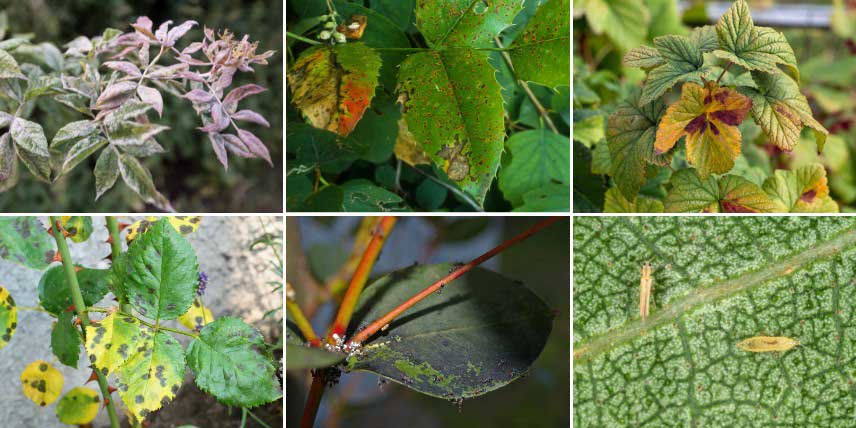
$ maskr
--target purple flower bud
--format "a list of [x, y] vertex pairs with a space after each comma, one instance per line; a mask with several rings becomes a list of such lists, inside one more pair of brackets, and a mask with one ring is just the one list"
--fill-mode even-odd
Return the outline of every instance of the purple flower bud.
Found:
[[201, 271], [199, 273], [198, 279], [198, 283], [197, 294], [200, 296], [204, 295], [204, 293], [208, 283], [208, 278], [207, 274]]

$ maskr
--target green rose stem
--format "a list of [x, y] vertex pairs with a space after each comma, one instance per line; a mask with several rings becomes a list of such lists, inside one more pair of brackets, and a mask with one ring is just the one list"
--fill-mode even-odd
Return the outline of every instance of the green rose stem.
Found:
[[[105, 216], [106, 223], [110, 238], [109, 242], [111, 246], [111, 260], [115, 261], [122, 253], [120, 232], [116, 218], [112, 216]], [[117, 298], [121, 311], [127, 313], [131, 313], [131, 309], [126, 297], [124, 289], [121, 289], [114, 284], [114, 288], [113, 291]]]
[[[54, 237], [61, 256], [75, 310], [81, 323], [81, 329], [85, 340], [85, 327], [91, 324], [87, 314], [87, 310], [80, 289], [75, 270], [63, 230], [60, 225], [59, 217], [49, 217]], [[106, 377], [96, 368], [91, 366], [96, 375], [111, 423], [111, 428], [119, 428], [119, 420], [113, 402], [110, 398], [110, 394]]]
[[532, 235], [562, 218], [563, 217], [552, 217], [539, 222], [525, 231], [511, 238], [466, 264], [456, 269], [446, 276], [412, 297], [382, 317], [368, 325], [367, 327], [356, 334], [348, 343], [359, 345], [391, 322], [402, 313], [429, 295], [437, 291], [475, 267], [515, 244], [528, 238]]

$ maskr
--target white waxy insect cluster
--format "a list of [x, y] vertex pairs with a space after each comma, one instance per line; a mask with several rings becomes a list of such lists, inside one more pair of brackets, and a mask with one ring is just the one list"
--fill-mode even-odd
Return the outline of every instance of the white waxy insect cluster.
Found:
[[324, 348], [329, 351], [343, 353], [347, 354], [349, 358], [350, 357], [362, 355], [362, 346], [357, 343], [346, 343], [344, 337], [334, 333], [332, 337], [335, 343], [333, 344], [324, 344]]
[[[325, 28], [317, 36], [319, 40], [328, 41], [332, 44], [341, 43], [339, 44], [346, 43], [346, 36], [343, 34], [337, 31], [337, 23], [338, 14], [334, 12], [332, 14], [320, 16], [321, 20], [327, 20], [323, 27]], [[358, 29], [359, 27], [359, 23], [355, 23]], [[352, 28], [353, 24], [348, 28]]]

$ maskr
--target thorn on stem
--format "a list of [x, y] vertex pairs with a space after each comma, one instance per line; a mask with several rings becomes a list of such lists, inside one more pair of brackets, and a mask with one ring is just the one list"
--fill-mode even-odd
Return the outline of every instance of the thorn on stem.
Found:
[[121, 232], [126, 228], [130, 226], [130, 224], [126, 223], [118, 222], [117, 226], [119, 231], [120, 232]]
[[93, 370], [90, 375], [90, 376], [86, 382], [83, 384], [87, 384], [90, 382], [97, 380], [97, 374], [95, 370], [93, 368]]

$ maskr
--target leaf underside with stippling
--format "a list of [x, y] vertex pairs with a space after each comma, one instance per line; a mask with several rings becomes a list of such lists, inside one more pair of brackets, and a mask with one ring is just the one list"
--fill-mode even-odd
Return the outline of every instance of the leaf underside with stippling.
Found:
[[270, 359], [261, 354], [259, 348], [264, 347], [264, 340], [259, 332], [239, 319], [230, 317], [222, 317], [202, 328], [200, 335], [189, 344], [187, 350], [187, 362], [194, 374], [197, 385], [203, 390], [212, 395], [224, 404], [245, 407], [253, 407], [276, 400], [281, 394], [279, 383], [276, 377], [276, 369]]
[[[574, 392], [574, 427], [676, 426], [721, 428], [759, 426], [779, 426], [820, 428], [850, 425], [856, 400], [854, 385], [856, 358], [856, 289], [852, 280], [856, 265], [856, 219], [849, 217], [813, 217], [708, 216], [702, 217], [582, 217], [574, 219]], [[786, 352], [748, 352], [737, 347], [744, 340], [758, 336], [778, 336], [798, 340], [800, 345]], [[645, 323], [639, 317], [640, 268], [646, 261], [653, 266], [652, 306]], [[649, 397], [656, 397], [656, 405], [651, 405]]]
[[[481, 268], [476, 268], [443, 287], [443, 291], [430, 295], [409, 309], [382, 331], [363, 343], [362, 353], [348, 358], [346, 367], [350, 370], [364, 370], [372, 372], [422, 393], [446, 399], [470, 398], [498, 389], [525, 374], [543, 349], [552, 327], [553, 315], [547, 304], [520, 282]], [[357, 328], [380, 317], [428, 285], [447, 275], [455, 265], [445, 264], [416, 266], [389, 273], [367, 286], [358, 303], [347, 336], [351, 336]]]

